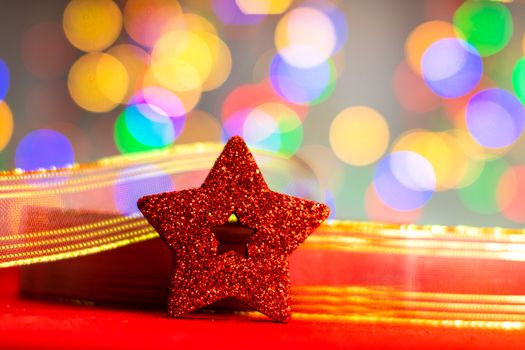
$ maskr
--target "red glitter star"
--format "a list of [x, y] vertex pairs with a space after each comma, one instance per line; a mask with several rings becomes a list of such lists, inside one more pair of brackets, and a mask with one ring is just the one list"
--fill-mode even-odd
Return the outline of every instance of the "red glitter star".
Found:
[[[249, 149], [240, 137], [233, 137], [229, 141], [200, 188], [151, 195], [139, 198], [138, 207], [150, 223], [174, 252], [174, 265], [171, 276], [168, 303], [168, 313], [175, 318], [225, 298], [233, 298], [274, 319], [283, 322], [288, 321], [291, 315], [290, 286], [288, 257], [329, 215], [328, 207], [319, 203], [271, 191], [267, 185]], [[219, 242], [211, 229], [225, 225], [233, 213], [251, 234], [247, 240], [245, 257], [232, 250], [218, 254]]]

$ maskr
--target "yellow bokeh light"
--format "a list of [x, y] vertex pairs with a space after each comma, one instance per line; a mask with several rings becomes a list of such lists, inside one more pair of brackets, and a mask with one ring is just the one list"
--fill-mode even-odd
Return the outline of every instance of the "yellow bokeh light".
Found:
[[10, 140], [13, 132], [13, 118], [11, 110], [6, 102], [0, 100], [0, 151], [3, 150]]
[[126, 104], [135, 93], [141, 89], [144, 76], [148, 68], [150, 57], [144, 50], [137, 46], [129, 44], [121, 44], [111, 48], [108, 52], [110, 54], [121, 62], [127, 71], [128, 79], [128, 83], [127, 90], [123, 99], [122, 98], [122, 103]]
[[152, 54], [152, 69], [158, 81], [164, 86], [175, 91], [182, 91], [200, 89], [210, 73], [213, 64], [212, 57], [212, 53], [207, 43], [202, 36], [192, 32], [175, 30], [166, 34], [154, 46]]
[[436, 178], [436, 189], [441, 191], [453, 188], [464, 187], [471, 183], [478, 177], [484, 166], [484, 161], [472, 157], [473, 154], [481, 151], [481, 148], [477, 149], [470, 141], [467, 133], [460, 130], [455, 130], [447, 132], [432, 132], [424, 130], [412, 130], [400, 136], [393, 146], [392, 151], [413, 151], [425, 157], [431, 164], [434, 170]]
[[438, 40], [449, 37], [456, 37], [455, 29], [453, 25], [447, 22], [441, 21], [429, 21], [417, 26], [408, 37], [405, 44], [405, 55], [408, 63], [414, 71], [420, 73], [421, 71], [420, 65], [422, 57], [428, 47], [433, 43]]
[[362, 166], [370, 164], [379, 159], [384, 153], [387, 147], [389, 140], [389, 128], [383, 116], [373, 109], [365, 106], [356, 106], [347, 108], [340, 112], [332, 122], [330, 129], [330, 143], [333, 150], [337, 157], [343, 161], [351, 165]]
[[190, 13], [185, 13], [177, 16], [166, 25], [166, 31], [180, 30], [194, 32], [205, 32], [217, 35], [216, 29], [212, 23], [205, 18], [199, 15]]
[[105, 112], [114, 108], [123, 101], [128, 89], [128, 75], [126, 69], [122, 63], [114, 57], [108, 54], [102, 53], [90, 53], [81, 57], [74, 63], [69, 72], [68, 79], [68, 88], [71, 96], [75, 102], [81, 107], [89, 111], [96, 112]]
[[63, 26], [65, 34], [70, 43], [79, 49], [87, 52], [104, 50], [112, 44], [119, 36], [122, 26], [122, 15], [120, 9], [113, 1], [107, 0], [72, 0], [67, 6], [64, 12], [63, 21]]
[[313, 8], [303, 7], [292, 10], [281, 18], [275, 30], [275, 45], [283, 59], [293, 66], [305, 68], [316, 66], [327, 60], [334, 51], [336, 44], [336, 35], [335, 28], [330, 19], [323, 13]]
[[212, 60], [212, 65], [208, 77], [203, 81], [202, 88], [203, 91], [209, 91], [217, 88], [223, 84], [229, 76], [232, 68], [232, 57], [229, 48], [226, 43], [216, 36], [209, 33], [202, 32], [198, 34], [206, 41], [211, 52]]
[[257, 14], [261, 15], [268, 14], [280, 14], [287, 10], [293, 0], [236, 0], [236, 3], [242, 12], [246, 14]]
[[[177, 91], [173, 91], [177, 96], [180, 100], [184, 107], [185, 112], [187, 113], [193, 110], [196, 106], [200, 100], [202, 93], [201, 89], [193, 89], [195, 90]], [[158, 80], [153, 72], [151, 68], [146, 72], [143, 81], [142, 88], [161, 86], [169, 90], [169, 88], [162, 85]]]

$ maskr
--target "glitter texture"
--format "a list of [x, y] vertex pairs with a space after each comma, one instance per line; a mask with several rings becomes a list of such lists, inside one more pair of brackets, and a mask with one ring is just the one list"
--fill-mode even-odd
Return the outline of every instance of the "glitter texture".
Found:
[[[328, 207], [319, 203], [271, 191], [267, 185], [249, 149], [240, 137], [232, 137], [227, 144], [200, 188], [150, 195], [139, 199], [138, 206], [148, 221], [157, 231], [174, 253], [174, 264], [171, 276], [168, 303], [168, 314], [174, 317], [178, 317], [225, 298], [233, 298], [278, 321], [285, 322], [289, 320], [291, 312], [289, 267], [288, 257], [329, 215]], [[256, 231], [248, 240], [246, 258], [232, 251], [221, 254], [216, 253], [219, 243], [212, 231], [213, 227], [225, 224], [234, 212], [242, 224]]]

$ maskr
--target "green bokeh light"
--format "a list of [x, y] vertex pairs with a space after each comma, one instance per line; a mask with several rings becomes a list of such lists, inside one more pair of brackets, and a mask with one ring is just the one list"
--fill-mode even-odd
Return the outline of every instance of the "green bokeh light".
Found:
[[[166, 141], [161, 132], [156, 132], [157, 125], [152, 121], [148, 123], [140, 125], [131, 125], [134, 127], [143, 127], [142, 140], [138, 140], [133, 134], [127, 122], [127, 118], [140, 116], [137, 110], [132, 107], [130, 108], [126, 108], [118, 117], [115, 123], [114, 130], [114, 140], [116, 145], [120, 152], [124, 154], [129, 153], [146, 151], [154, 149], [161, 149], [171, 147], [172, 142], [166, 142]], [[131, 120], [132, 123], [137, 121]], [[143, 117], [147, 122], [147, 118]]]
[[513, 29], [513, 22], [511, 14], [505, 5], [496, 2], [488, 1], [467, 1], [457, 9], [454, 15], [454, 24], [459, 31], [461, 36], [478, 50], [481, 56], [490, 56], [502, 50], [508, 43], [512, 35]]
[[477, 180], [468, 186], [458, 190], [460, 198], [466, 208], [478, 213], [485, 214], [491, 214], [499, 212], [499, 209], [497, 201], [497, 186], [501, 177], [508, 168], [508, 166], [503, 160], [494, 160], [486, 163], [484, 168]]
[[515, 92], [520, 101], [525, 104], [525, 57], [518, 60], [515, 65], [512, 75], [512, 84]]

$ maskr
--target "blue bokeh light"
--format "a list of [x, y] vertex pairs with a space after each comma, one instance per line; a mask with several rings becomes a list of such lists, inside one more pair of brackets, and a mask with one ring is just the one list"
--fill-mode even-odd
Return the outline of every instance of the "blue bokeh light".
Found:
[[15, 157], [15, 163], [16, 167], [26, 170], [31, 170], [46, 169], [54, 167], [61, 168], [74, 164], [74, 151], [71, 143], [67, 137], [56, 131], [48, 129], [40, 129], [31, 132], [24, 137], [17, 146]]
[[432, 91], [438, 95], [445, 98], [455, 98], [465, 95], [477, 86], [481, 79], [483, 71], [483, 66], [481, 57], [475, 48], [463, 40], [454, 38], [446, 38], [437, 41], [430, 46], [425, 52], [421, 61], [421, 70], [425, 81]]
[[472, 97], [468, 103], [466, 111], [466, 122], [467, 128], [471, 135], [480, 145], [490, 148], [499, 148], [508, 146], [514, 143], [521, 135], [525, 126], [525, 111], [518, 98], [511, 93], [503, 89], [497, 88], [493, 88], [480, 91]]
[[4, 60], [0, 59], [0, 100], [4, 100], [8, 92], [10, 85], [10, 73], [8, 68]]

